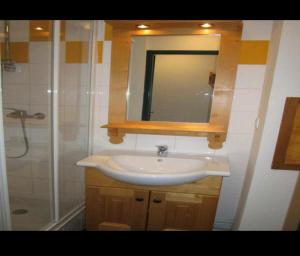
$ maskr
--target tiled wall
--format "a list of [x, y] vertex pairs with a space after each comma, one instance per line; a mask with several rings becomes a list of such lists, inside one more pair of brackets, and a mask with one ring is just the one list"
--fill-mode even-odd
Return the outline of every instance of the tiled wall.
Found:
[[[258, 108], [265, 72], [266, 57], [272, 26], [272, 21], [244, 21], [244, 27], [242, 37], [242, 45], [240, 61], [238, 68], [234, 97], [228, 133], [228, 137], [223, 149], [215, 151], [215, 154], [228, 154], [231, 167], [231, 176], [224, 178], [222, 189], [217, 212], [215, 227], [221, 229], [230, 229], [234, 220], [248, 161]], [[169, 151], [174, 152], [197, 153], [195, 154], [206, 153], [213, 154], [214, 151], [207, 147], [207, 138], [195, 137], [152, 135], [130, 134], [126, 135], [122, 144], [113, 145], [109, 143], [107, 135], [107, 130], [99, 127], [108, 122], [108, 108], [109, 88], [110, 66], [111, 44], [111, 28], [102, 21], [98, 21], [98, 60], [96, 76], [95, 97], [94, 128], [93, 149], [94, 153], [104, 149], [116, 149], [147, 150], [156, 151], [155, 145], [160, 144], [165, 144], [169, 146]], [[247, 54], [251, 50], [251, 55]]]

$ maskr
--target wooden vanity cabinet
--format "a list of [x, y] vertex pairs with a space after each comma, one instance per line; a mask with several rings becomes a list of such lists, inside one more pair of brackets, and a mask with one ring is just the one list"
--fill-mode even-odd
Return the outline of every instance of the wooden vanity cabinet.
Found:
[[140, 186], [119, 182], [103, 175], [100, 171], [93, 168], [86, 168], [86, 229], [89, 230], [188, 230], [212, 230], [222, 181], [222, 177], [208, 177], [193, 183], [174, 186]]
[[101, 187], [91, 187], [87, 186], [86, 203], [86, 226], [87, 230], [145, 230], [148, 204], [149, 193], [148, 191], [117, 188]]
[[214, 222], [215, 212], [217, 207], [218, 197], [195, 194], [165, 192], [151, 191], [147, 229], [150, 230], [211, 230]]

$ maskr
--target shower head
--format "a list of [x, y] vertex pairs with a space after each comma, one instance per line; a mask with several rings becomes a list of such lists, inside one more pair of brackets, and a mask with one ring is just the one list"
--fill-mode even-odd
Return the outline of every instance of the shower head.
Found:
[[3, 67], [4, 71], [11, 72], [15, 72], [17, 71], [17, 67], [15, 62], [11, 59], [10, 50], [9, 32], [9, 24], [7, 20], [4, 21], [5, 25], [5, 44], [4, 59], [1, 60], [1, 66]]
[[4, 70], [4, 71], [9, 72], [15, 72], [17, 71], [17, 67], [15, 62], [11, 60], [2, 60], [2, 62], [1, 63]]

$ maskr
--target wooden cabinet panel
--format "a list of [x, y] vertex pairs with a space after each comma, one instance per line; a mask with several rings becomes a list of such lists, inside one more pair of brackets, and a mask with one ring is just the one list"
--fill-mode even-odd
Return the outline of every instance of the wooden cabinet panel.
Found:
[[300, 170], [300, 97], [287, 97], [281, 122], [280, 129], [276, 145], [274, 156], [273, 155], [272, 169], [289, 170]]
[[148, 223], [147, 229], [150, 230], [211, 230], [213, 226], [214, 220], [218, 199], [218, 197], [195, 194], [163, 192], [151, 191], [150, 201]]
[[103, 187], [92, 187], [88, 186], [86, 196], [86, 224], [87, 230], [145, 230], [147, 211], [149, 195], [149, 191]]
[[138, 186], [117, 181], [107, 177], [97, 170], [93, 168], [86, 168], [86, 226], [87, 230], [185, 230], [212, 230], [216, 211], [220, 188], [221, 188], [222, 177], [208, 177], [193, 183], [174, 186]]

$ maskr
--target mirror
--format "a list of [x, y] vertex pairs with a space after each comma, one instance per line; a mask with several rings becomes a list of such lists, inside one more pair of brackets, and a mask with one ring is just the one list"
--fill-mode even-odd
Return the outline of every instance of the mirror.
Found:
[[155, 121], [178, 122], [209, 123], [216, 72], [220, 41], [220, 35], [188, 35], [184, 36], [134, 36], [132, 37], [127, 98], [127, 120], [138, 121]]

